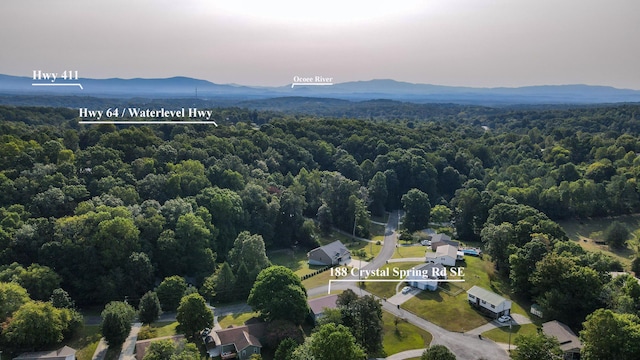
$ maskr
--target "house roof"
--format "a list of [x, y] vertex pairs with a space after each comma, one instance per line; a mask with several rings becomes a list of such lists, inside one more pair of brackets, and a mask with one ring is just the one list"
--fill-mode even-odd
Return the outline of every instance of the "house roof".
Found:
[[451, 257], [455, 259], [457, 256], [457, 247], [455, 247], [451, 245], [442, 245], [437, 247], [436, 252], [436, 256], [438, 257], [443, 256], [447, 256]]
[[451, 241], [451, 237], [446, 234], [442, 233], [440, 233], [432, 235], [431, 240], [432, 242], [447, 241]]
[[336, 259], [344, 255], [349, 253], [349, 250], [338, 240], [312, 250], [310, 253], [315, 251], [320, 250], [326, 253], [331, 259]]
[[220, 342], [220, 345], [234, 344], [237, 350], [240, 351], [251, 345], [258, 347], [262, 347], [261, 343], [258, 338], [263, 336], [265, 329], [265, 323], [261, 323], [259, 324], [253, 324], [219, 330], [215, 331]]
[[[406, 279], [410, 280], [431, 279], [436, 279], [439, 277], [434, 275], [435, 272], [439, 274], [443, 272], [442, 271], [447, 269], [442, 264], [430, 263], [426, 263], [412, 268], [414, 272], [409, 274]], [[434, 268], [438, 269], [437, 272], [432, 271]], [[423, 274], [427, 276], [425, 276], [418, 274]]]
[[23, 353], [13, 359], [16, 360], [20, 360], [43, 359], [53, 360], [60, 359], [64, 359], [68, 356], [75, 356], [76, 350], [68, 346], [65, 346], [59, 349], [51, 351], [35, 352]]
[[542, 329], [545, 334], [557, 338], [560, 344], [560, 348], [565, 352], [576, 349], [581, 349], [583, 346], [578, 337], [568, 326], [558, 321], [554, 320], [542, 324]]
[[316, 315], [323, 313], [325, 308], [335, 309], [337, 306], [336, 302], [337, 302], [338, 294], [334, 294], [314, 299], [308, 301], [309, 306], [313, 313]]
[[498, 305], [505, 301], [510, 301], [497, 294], [475, 285], [466, 292], [472, 295], [485, 301], [492, 305]]

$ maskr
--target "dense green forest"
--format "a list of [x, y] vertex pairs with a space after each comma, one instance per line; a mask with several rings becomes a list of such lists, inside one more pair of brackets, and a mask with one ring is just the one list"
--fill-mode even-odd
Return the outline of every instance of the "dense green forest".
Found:
[[375, 102], [369, 107], [361, 105], [349, 113], [328, 116], [230, 108], [214, 108], [214, 116], [222, 126], [190, 125], [119, 126], [79, 124], [76, 109], [1, 106], [0, 116], [0, 281], [17, 280], [35, 300], [47, 300], [56, 288], [64, 288], [79, 305], [102, 304], [127, 297], [135, 302], [160, 279], [179, 274], [202, 287], [215, 271], [246, 285], [233, 293], [245, 298], [259, 271], [269, 265], [263, 249], [316, 246], [316, 219], [322, 227], [333, 226], [351, 233], [355, 222], [357, 235], [368, 236], [369, 216], [403, 207], [402, 197], [414, 188], [427, 195], [431, 206], [444, 205], [452, 210], [458, 239], [468, 242], [481, 241], [503, 277], [508, 278], [514, 293], [541, 304], [549, 315], [577, 327], [595, 308], [604, 307], [635, 313], [640, 305], [640, 288], [629, 281], [626, 287], [612, 286], [607, 271], [623, 269], [620, 263], [604, 255], [589, 253], [568, 240], [554, 220], [628, 214], [640, 211], [640, 140], [640, 105], [538, 108], [490, 108], [449, 105], [422, 105], [432, 110], [415, 115], [416, 106], [394, 107]]

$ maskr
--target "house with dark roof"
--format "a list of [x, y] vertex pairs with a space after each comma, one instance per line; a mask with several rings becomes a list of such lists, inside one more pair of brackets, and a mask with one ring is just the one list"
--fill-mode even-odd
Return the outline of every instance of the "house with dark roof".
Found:
[[455, 266], [458, 258], [458, 251], [456, 247], [449, 245], [442, 245], [437, 248], [435, 253], [431, 252], [426, 252], [426, 262], [430, 263], [441, 264], [447, 266]]
[[580, 359], [580, 351], [583, 346], [578, 336], [566, 325], [560, 322], [554, 320], [542, 324], [542, 332], [548, 336], [554, 337], [560, 342], [560, 348], [563, 352], [563, 360], [573, 360]]
[[442, 233], [438, 233], [431, 236], [431, 250], [436, 251], [439, 246], [445, 245], [449, 245], [453, 246], [457, 249], [459, 246], [459, 242], [451, 239], [451, 237], [447, 235]]
[[315, 322], [322, 317], [326, 309], [333, 309], [337, 308], [337, 302], [338, 294], [329, 295], [314, 299], [308, 300], [308, 304], [311, 311], [313, 315]]
[[499, 295], [483, 288], [474, 285], [472, 288], [467, 291], [468, 299], [469, 303], [483, 312], [497, 318], [503, 315], [509, 315], [512, 303], [510, 301]]
[[426, 263], [412, 268], [409, 274], [404, 280], [411, 286], [423, 290], [428, 290], [433, 291], [437, 290], [438, 284], [438, 280], [447, 279], [447, 270], [442, 264]]
[[309, 265], [318, 265], [329, 266], [344, 263], [351, 259], [350, 251], [339, 241], [335, 241], [331, 243], [314, 249], [307, 253]]
[[13, 358], [15, 360], [75, 360], [76, 350], [68, 346], [65, 346], [57, 350], [38, 352], [29, 352], [23, 353], [18, 356]]
[[223, 360], [230, 359], [235, 359], [246, 360], [253, 354], [260, 354], [262, 345], [259, 339], [264, 335], [266, 324], [262, 322], [219, 330], [212, 330], [204, 331], [201, 335], [206, 348], [207, 352], [211, 358], [219, 357]]

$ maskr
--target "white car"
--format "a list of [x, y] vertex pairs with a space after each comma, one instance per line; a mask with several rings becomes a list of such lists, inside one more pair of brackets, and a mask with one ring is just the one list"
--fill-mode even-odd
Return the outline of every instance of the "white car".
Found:
[[498, 321], [502, 323], [507, 322], [511, 320], [511, 317], [507, 315], [503, 315], [498, 318]]
[[406, 294], [410, 292], [413, 289], [409, 286], [405, 286], [402, 290], [401, 292], [402, 294]]
[[421, 243], [421, 245], [426, 246], [430, 246], [431, 244], [432, 243], [428, 240], [422, 240]]

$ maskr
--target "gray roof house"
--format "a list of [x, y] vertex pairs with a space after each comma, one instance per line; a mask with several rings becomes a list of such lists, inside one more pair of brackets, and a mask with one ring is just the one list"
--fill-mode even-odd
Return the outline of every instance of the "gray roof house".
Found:
[[426, 262], [434, 263], [449, 266], [455, 266], [458, 258], [458, 251], [456, 247], [449, 245], [442, 245], [437, 248], [435, 253], [429, 252], [426, 253]]
[[13, 358], [15, 360], [75, 360], [76, 350], [68, 346], [65, 346], [57, 350], [37, 352], [33, 352], [23, 353], [18, 356]]
[[497, 318], [503, 315], [509, 315], [512, 303], [512, 302], [497, 294], [475, 285], [467, 291], [468, 300], [471, 305], [488, 314], [496, 318]]
[[265, 331], [266, 323], [258, 323], [218, 330], [214, 330], [207, 333], [203, 333], [202, 336], [207, 352], [211, 358], [219, 357], [223, 360], [230, 359], [236, 359], [245, 360], [250, 358], [252, 354], [260, 354], [262, 345], [259, 338], [263, 336]]
[[560, 322], [554, 320], [542, 324], [542, 331], [547, 335], [557, 338], [560, 344], [560, 347], [564, 354], [562, 359], [567, 360], [580, 359], [580, 351], [583, 346], [577, 335], [566, 325]]
[[412, 272], [404, 279], [410, 286], [424, 290], [428, 290], [433, 291], [437, 290], [438, 284], [438, 280], [443, 279], [447, 279], [447, 270], [442, 264], [426, 263], [412, 268]]
[[337, 240], [329, 244], [314, 249], [307, 253], [309, 265], [321, 265], [328, 266], [341, 264], [351, 259], [350, 252], [341, 242]]
[[312, 313], [316, 321], [323, 316], [325, 309], [333, 309], [337, 308], [337, 301], [338, 295], [336, 294], [329, 295], [314, 299], [308, 301], [309, 306]]
[[445, 245], [449, 245], [453, 246], [457, 248], [459, 247], [459, 242], [451, 239], [451, 237], [447, 235], [442, 233], [439, 233], [431, 236], [431, 250], [436, 251], [439, 246]]

